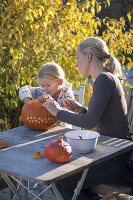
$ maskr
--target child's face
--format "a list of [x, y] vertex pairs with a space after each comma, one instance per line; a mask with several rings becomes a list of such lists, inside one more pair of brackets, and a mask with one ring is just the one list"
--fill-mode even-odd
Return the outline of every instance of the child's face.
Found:
[[40, 86], [44, 91], [46, 93], [51, 96], [54, 96], [60, 89], [63, 82], [63, 80], [59, 79], [54, 79], [46, 78], [44, 79], [39, 79], [38, 82]]

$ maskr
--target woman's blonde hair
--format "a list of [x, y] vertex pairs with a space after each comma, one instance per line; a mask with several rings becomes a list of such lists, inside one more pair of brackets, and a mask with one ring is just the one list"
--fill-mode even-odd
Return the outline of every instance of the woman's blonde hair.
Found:
[[47, 62], [49, 63], [44, 64], [44, 66], [39, 69], [37, 76], [37, 80], [46, 78], [57, 79], [63, 79], [63, 80], [65, 79], [65, 75], [63, 70], [61, 66], [56, 63], [52, 62]]
[[107, 46], [105, 42], [101, 39], [97, 37], [91, 37], [89, 38], [84, 40], [80, 43], [78, 48], [81, 52], [87, 54], [85, 53], [90, 53], [97, 57], [99, 60], [103, 62], [103, 68], [109, 72], [115, 75], [121, 80], [125, 79], [124, 78], [121, 67], [121, 65], [117, 58], [113, 56], [110, 54]]

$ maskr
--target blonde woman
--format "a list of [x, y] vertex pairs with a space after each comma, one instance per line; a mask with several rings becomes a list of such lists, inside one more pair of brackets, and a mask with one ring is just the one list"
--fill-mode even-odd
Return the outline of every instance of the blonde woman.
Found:
[[96, 126], [98, 132], [104, 135], [121, 138], [127, 139], [130, 137], [127, 118], [127, 107], [122, 85], [121, 82], [123, 78], [122, 69], [121, 71], [121, 66], [118, 60], [110, 54], [107, 46], [105, 42], [99, 38], [95, 37], [91, 37], [81, 42], [78, 47], [77, 54], [77, 61], [76, 63], [79, 70], [82, 75], [87, 77], [91, 76], [94, 80], [93, 93], [87, 109], [78, 104], [74, 101], [67, 99], [66, 103], [69, 108], [74, 107], [77, 113], [73, 113], [68, 111], [63, 110], [63, 109], [55, 106], [54, 101], [46, 102], [44, 106], [55, 116], [60, 120], [81, 127], [91, 129]]
[[[76, 64], [80, 72], [83, 76], [87, 77], [91, 76], [94, 80], [93, 93], [90, 101], [87, 108], [83, 107], [76, 102], [69, 99], [66, 100], [66, 104], [68, 108], [74, 107], [76, 112], [67, 111], [60, 107], [56, 102], [52, 100], [47, 101], [44, 105], [49, 111], [53, 115], [64, 122], [69, 123], [81, 127], [89, 129], [96, 127], [98, 132], [101, 134], [118, 138], [130, 139], [130, 135], [128, 126], [127, 115], [127, 107], [125, 98], [121, 82], [123, 78], [120, 62], [115, 57], [111, 55], [105, 42], [101, 39], [97, 37], [91, 37], [84, 40], [79, 44], [77, 51], [77, 60]], [[105, 162], [94, 167], [89, 169], [83, 188], [91, 187], [94, 185], [114, 182], [120, 179], [124, 178], [124, 173], [122, 173], [119, 167], [113, 159], [112, 160]], [[77, 173], [77, 174], [63, 180], [57, 182], [57, 187], [61, 192], [65, 200], [69, 200], [72, 199], [73, 190], [75, 187], [82, 173]], [[77, 199], [78, 200], [84, 200], [91, 199], [90, 195], [89, 190], [85, 193], [81, 192]], [[118, 161], [120, 164], [120, 157]]]

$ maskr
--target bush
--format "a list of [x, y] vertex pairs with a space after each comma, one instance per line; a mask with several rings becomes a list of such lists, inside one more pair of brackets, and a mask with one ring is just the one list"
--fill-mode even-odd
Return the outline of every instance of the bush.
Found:
[[[60, 64], [64, 68], [68, 81], [72, 82], [73, 87], [77, 87], [81, 84], [86, 84], [87, 80], [81, 77], [75, 64], [76, 56], [76, 48], [82, 39], [93, 35], [102, 37], [108, 44], [111, 53], [119, 58], [123, 65], [131, 66], [132, 62], [131, 58], [132, 52], [132, 38], [133, 30], [131, 29], [125, 33], [125, 20], [121, 17], [119, 21], [105, 17], [102, 21], [95, 15], [102, 9], [102, 5], [95, 0], [89, 1], [82, 1], [82, 3], [78, 3], [74, 0], [68, 1], [64, 6], [60, 0], [53, 0], [49, 1], [45, 0], [36, 0], [38, 1], [30, 0], [3, 0], [0, 5], [0, 10], [1, 14], [0, 19], [0, 61], [1, 59], [0, 68], [0, 105], [1, 103], [0, 113], [4, 113], [6, 120], [6, 129], [20, 125], [19, 115], [20, 115], [22, 104], [18, 98], [18, 89], [24, 84], [36, 85], [36, 75], [39, 68], [45, 63], [49, 61], [54, 61]], [[87, 85], [86, 90], [85, 103], [88, 103], [89, 94], [92, 90], [91, 86]], [[99, 36], [99, 31], [103, 25], [104, 23], [104, 30]], [[105, 4], [109, 5], [109, 0], [105, 0]], [[129, 12], [127, 16], [131, 16]]]

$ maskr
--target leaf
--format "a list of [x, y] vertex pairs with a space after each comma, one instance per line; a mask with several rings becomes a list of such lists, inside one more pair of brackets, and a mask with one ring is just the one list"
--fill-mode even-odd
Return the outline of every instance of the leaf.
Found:
[[[0, 30], [0, 45], [1, 49], [0, 54], [0, 98], [1, 110], [7, 117], [7, 124], [5, 128], [20, 125], [19, 118], [16, 119], [16, 125], [12, 124], [15, 117], [16, 112], [23, 106], [18, 98], [18, 89], [23, 85], [29, 84], [30, 85], [37, 86], [37, 74], [40, 67], [44, 65], [44, 63], [53, 61], [59, 63], [63, 68], [65, 72], [67, 80], [73, 83], [73, 87], [78, 87], [81, 83], [86, 84], [85, 103], [87, 105], [92, 89], [88, 86], [86, 78], [81, 77], [75, 62], [76, 62], [76, 51], [79, 44], [83, 39], [92, 36], [99, 36], [107, 43], [111, 54], [119, 58], [120, 62], [125, 66], [131, 67], [132, 63], [133, 46], [133, 42], [132, 38], [133, 32], [132, 26], [127, 30], [124, 19], [128, 17], [129, 22], [131, 22], [131, 12], [127, 12], [127, 17], [121, 17], [119, 20], [111, 19], [105, 16], [103, 20], [96, 17], [96, 12], [100, 12], [105, 8], [102, 8], [103, 3], [106, 2], [106, 6], [110, 6], [110, 0], [104, 0], [100, 5], [99, 1], [93, 0], [89, 1], [87, 0], [83, 0], [77, 3], [76, 0], [67, 1], [67, 3], [62, 5], [62, 0], [53, 0], [49, 1], [45, 0], [40, 1], [32, 0], [10, 1], [10, 3], [5, 0], [6, 3], [0, 4], [1, 17]], [[7, 109], [8, 111], [8, 117], [7, 114]], [[17, 108], [14, 110], [17, 105]]]
[[129, 21], [131, 21], [131, 16], [132, 16], [130, 11], [129, 13], [128, 11], [127, 16]]

